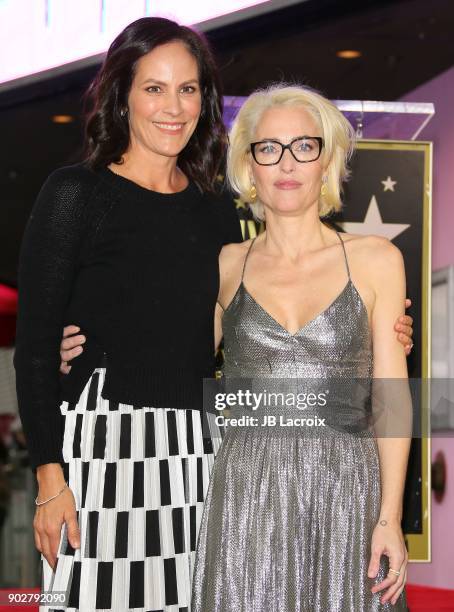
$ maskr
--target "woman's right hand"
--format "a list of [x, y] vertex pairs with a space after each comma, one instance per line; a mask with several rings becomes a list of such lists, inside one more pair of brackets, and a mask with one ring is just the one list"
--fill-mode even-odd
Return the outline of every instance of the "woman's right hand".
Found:
[[78, 333], [81, 329], [74, 325], [69, 325], [64, 328], [63, 333], [63, 338], [60, 347], [60, 354], [61, 358], [60, 371], [64, 374], [68, 374], [72, 367], [67, 363], [79, 355], [83, 352], [83, 342], [84, 344], [87, 338], [83, 335]]
[[[53, 499], [42, 505], [37, 507], [33, 523], [36, 548], [43, 554], [51, 567], [55, 571], [60, 540], [62, 524], [66, 522], [68, 539], [73, 548], [80, 548], [80, 532], [77, 517], [75, 501], [72, 491], [68, 486], [61, 493]], [[48, 464], [38, 467], [37, 474], [39, 487], [38, 502], [43, 501], [55, 495], [64, 487], [65, 483], [63, 472], [59, 464]]]

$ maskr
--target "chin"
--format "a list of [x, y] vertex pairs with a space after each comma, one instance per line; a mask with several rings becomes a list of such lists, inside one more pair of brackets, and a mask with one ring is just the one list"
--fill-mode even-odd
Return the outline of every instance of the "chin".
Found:
[[155, 146], [150, 148], [153, 152], [159, 155], [166, 157], [176, 157], [179, 155], [186, 145], [186, 143], [182, 143], [178, 146], [175, 142], [172, 147], [167, 147], [163, 146], [159, 147]]
[[290, 207], [281, 207], [273, 209], [274, 214], [284, 216], [293, 216], [297, 215], [301, 213], [301, 209], [298, 207], [292, 207], [288, 206]]

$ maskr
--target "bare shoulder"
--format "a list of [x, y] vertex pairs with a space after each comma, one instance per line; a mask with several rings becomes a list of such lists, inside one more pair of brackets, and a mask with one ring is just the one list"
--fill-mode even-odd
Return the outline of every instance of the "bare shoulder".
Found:
[[229, 259], [241, 256], [248, 248], [252, 241], [252, 239], [250, 239], [242, 242], [225, 244], [222, 248], [219, 256], [220, 258]]
[[393, 287], [399, 287], [405, 284], [405, 273], [403, 257], [401, 251], [386, 237], [375, 235], [368, 235], [342, 234], [346, 246], [346, 250], [352, 270], [363, 282], [371, 287], [377, 295], [389, 291]]
[[251, 239], [238, 243], [232, 243], [224, 245], [221, 250], [219, 256], [219, 263], [221, 274], [228, 274], [235, 271], [237, 267], [241, 265], [247, 253], [247, 251], [251, 243]]
[[345, 233], [341, 235], [343, 240], [347, 245], [347, 252], [352, 255], [355, 259], [362, 261], [364, 266], [368, 266], [373, 263], [375, 267], [379, 267], [393, 265], [400, 265], [403, 261], [402, 252], [388, 238], [376, 235], [367, 235], [349, 234]]

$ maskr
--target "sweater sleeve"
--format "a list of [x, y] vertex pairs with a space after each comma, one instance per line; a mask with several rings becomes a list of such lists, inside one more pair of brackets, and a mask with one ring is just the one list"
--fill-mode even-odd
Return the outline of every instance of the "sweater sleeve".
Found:
[[86, 203], [92, 188], [92, 181], [87, 178], [95, 175], [81, 166], [72, 166], [57, 170], [50, 175], [39, 192], [24, 234], [20, 252], [18, 278], [19, 296], [14, 364], [16, 371], [16, 383], [19, 411], [29, 453], [31, 467], [34, 473], [39, 465], [56, 462], [63, 464], [63, 418], [60, 412], [59, 350], [66, 307], [70, 296], [82, 242]]

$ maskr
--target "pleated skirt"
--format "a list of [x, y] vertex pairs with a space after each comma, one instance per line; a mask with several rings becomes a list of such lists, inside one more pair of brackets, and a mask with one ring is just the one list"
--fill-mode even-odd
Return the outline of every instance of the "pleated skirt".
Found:
[[193, 580], [192, 612], [406, 612], [407, 608], [405, 590], [395, 604], [379, 602], [384, 592], [372, 594], [371, 588], [385, 578], [389, 569], [388, 558], [382, 555], [377, 577], [373, 579], [367, 576], [370, 557], [372, 533], [380, 515], [381, 481], [377, 439], [325, 431], [321, 437], [300, 434], [296, 427], [285, 431], [257, 433], [257, 428], [231, 427], [225, 434], [213, 468], [200, 529]]
[[103, 399], [101, 395], [105, 374], [105, 368], [96, 368], [76, 404], [62, 403], [60, 409], [64, 419], [63, 458], [68, 465], [69, 485], [74, 495], [82, 545], [76, 550], [68, 542], [66, 524], [62, 528], [55, 572], [42, 554], [42, 591], [65, 594], [65, 605], [56, 607], [40, 607], [40, 612], [59, 610], [90, 612], [100, 610], [116, 612], [137, 611], [190, 612], [192, 574], [199, 528], [211, 471], [220, 441], [219, 431], [210, 438], [205, 437], [213, 421], [202, 431], [202, 413], [196, 410], [132, 406]]

